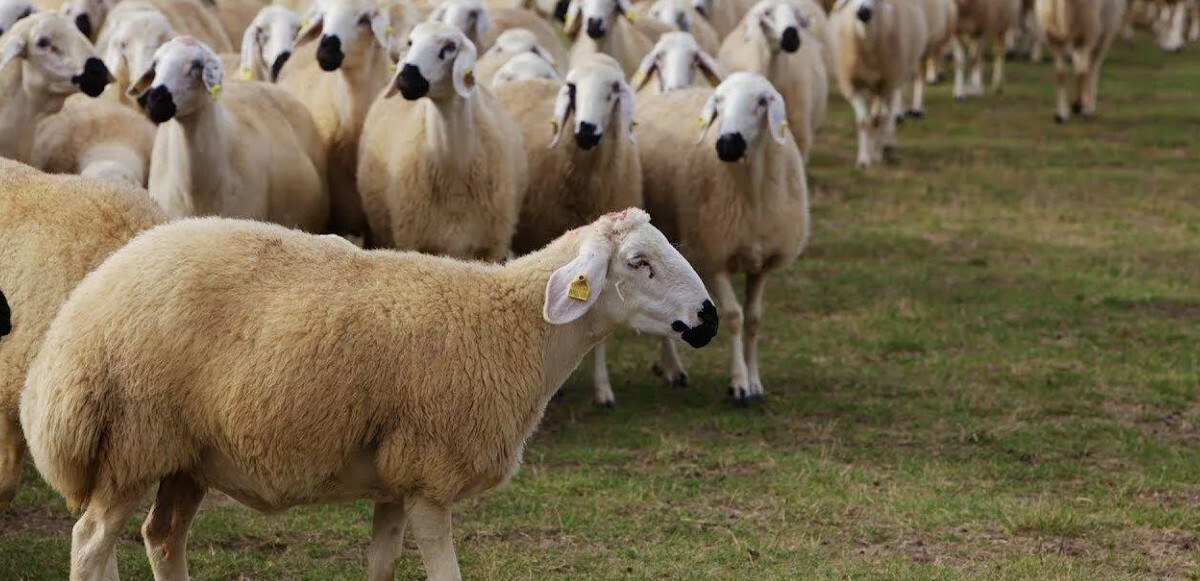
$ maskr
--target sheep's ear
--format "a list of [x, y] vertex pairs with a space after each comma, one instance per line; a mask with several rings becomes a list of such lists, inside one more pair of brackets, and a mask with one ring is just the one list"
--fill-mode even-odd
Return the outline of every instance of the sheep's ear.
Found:
[[492, 26], [488, 9], [484, 6], [478, 14], [475, 25], [475, 32], [474, 36], [482, 41], [486, 33], [490, 30]]
[[574, 91], [569, 84], [564, 84], [560, 89], [555, 101], [555, 106], [553, 116], [551, 120], [553, 136], [548, 148], [552, 148], [556, 147], [566, 130], [569, 117], [573, 111], [575, 106], [574, 100], [575, 98]]
[[700, 71], [714, 88], [722, 82], [722, 77], [718, 63], [709, 55], [702, 50], [697, 52], [697, 65]]
[[27, 42], [24, 38], [18, 37], [14, 37], [10, 39], [5, 39], [6, 41], [0, 49], [0, 72], [13, 60], [26, 58], [27, 54]]
[[657, 47], [643, 58], [632, 80], [633, 88], [636, 91], [640, 91], [657, 71], [660, 51]]
[[223, 67], [220, 60], [214, 54], [210, 54], [205, 61], [202, 73], [202, 80], [208, 93], [215, 99], [219, 96], [222, 87], [223, 77]]
[[323, 21], [324, 15], [317, 6], [314, 6], [305, 20], [298, 34], [293, 46], [297, 47], [315, 40], [319, 37], [323, 29]]
[[782, 144], [786, 142], [788, 131], [788, 125], [784, 100], [780, 94], [776, 92], [769, 97], [768, 114], [768, 120], [772, 135], [776, 142]]
[[609, 245], [593, 241], [583, 243], [576, 258], [553, 273], [547, 284], [543, 312], [544, 320], [550, 324], [559, 325], [570, 323], [582, 317], [597, 301], [605, 285], [612, 250]]
[[259, 69], [262, 61], [261, 28], [257, 26], [251, 26], [246, 29], [243, 35], [240, 59], [240, 73], [244, 78], [248, 80], [252, 79]]
[[581, 27], [581, 18], [582, 4], [581, 0], [571, 0], [568, 6], [566, 16], [564, 23], [564, 31], [568, 37], [573, 38], [577, 35]]
[[476, 88], [476, 80], [474, 74], [474, 69], [477, 57], [477, 50], [474, 44], [464, 37], [462, 45], [455, 60], [453, 68], [453, 82], [456, 92], [463, 98], [471, 98]]
[[447, 10], [445, 3], [443, 2], [438, 5], [429, 15], [425, 21], [432, 22], [442, 22]]
[[708, 99], [701, 112], [699, 119], [701, 131], [697, 138], [695, 143], [699, 144], [704, 140], [711, 126], [718, 116], [716, 105], [716, 93], [714, 92]]
[[390, 52], [391, 48], [391, 37], [393, 30], [389, 13], [386, 11], [377, 9], [371, 19], [371, 29], [374, 36], [377, 41], [385, 50]]
[[142, 75], [127, 91], [128, 96], [138, 98], [148, 91], [154, 82], [156, 73], [155, 71], [156, 63], [152, 62], [149, 68]]
[[530, 51], [537, 55], [551, 65], [557, 67], [558, 64], [555, 58], [545, 49], [539, 45], [535, 44]]
[[631, 22], [635, 19], [632, 10], [632, 6], [630, 0], [617, 0], [617, 8], [619, 13]]

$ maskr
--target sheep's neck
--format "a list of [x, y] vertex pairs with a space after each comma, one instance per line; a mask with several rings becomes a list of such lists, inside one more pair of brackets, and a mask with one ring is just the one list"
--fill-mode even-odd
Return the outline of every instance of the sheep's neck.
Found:
[[473, 162], [478, 146], [476, 123], [476, 97], [462, 98], [455, 94], [446, 98], [431, 100], [432, 106], [426, 108], [425, 130], [426, 144], [430, 152], [440, 157], [439, 162], [459, 170], [465, 169]]
[[347, 58], [336, 73], [339, 81], [336, 85], [336, 98], [332, 100], [342, 120], [354, 120], [354, 135], [359, 130], [369, 108], [390, 77], [387, 72], [390, 61], [385, 51], [372, 41], [371, 48], [367, 49], [362, 59]]
[[177, 120], [183, 133], [186, 155], [186, 178], [189, 186], [182, 189], [183, 194], [191, 197], [191, 206], [198, 216], [216, 214], [218, 209], [227, 206], [220, 198], [224, 192], [223, 184], [232, 172], [229, 159], [228, 127], [229, 121], [224, 107], [218, 103], [210, 103], [194, 114]]
[[19, 89], [7, 91], [7, 95], [0, 103], [0, 133], [3, 137], [0, 141], [0, 157], [26, 162], [30, 159], [37, 124], [48, 114], [60, 109], [64, 99], [60, 97], [52, 97], [26, 84], [22, 66], [10, 66], [3, 72], [4, 80], [0, 84], [9, 87], [19, 87]]
[[745, 63], [741, 69], [767, 76], [773, 66], [784, 61], [778, 58], [779, 52], [772, 49], [770, 42], [761, 27], [755, 25], [750, 32], [748, 42], [754, 50], [748, 51], [751, 62]]

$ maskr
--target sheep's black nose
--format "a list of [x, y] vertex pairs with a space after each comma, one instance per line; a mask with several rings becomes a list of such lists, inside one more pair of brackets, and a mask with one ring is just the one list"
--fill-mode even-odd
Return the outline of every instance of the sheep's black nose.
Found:
[[151, 89], [138, 98], [138, 103], [147, 113], [151, 121], [156, 124], [160, 124], [170, 120], [176, 115], [176, 106], [173, 101], [173, 97], [165, 86], [159, 86]]
[[869, 22], [872, 16], [873, 12], [871, 8], [863, 6], [857, 10], [856, 15], [857, 18], [864, 23]]
[[744, 155], [748, 145], [740, 133], [721, 134], [716, 143], [716, 148], [720, 159], [725, 162], [735, 162], [741, 159]]
[[427, 80], [421, 73], [418, 67], [412, 64], [405, 64], [397, 78], [397, 87], [406, 100], [416, 100], [428, 94], [430, 86]]
[[291, 51], [284, 51], [278, 55], [271, 67], [271, 78], [273, 81], [278, 80], [279, 73], [286, 62], [287, 62], [291, 55]]
[[558, 0], [555, 6], [553, 16], [555, 19], [561, 22], [565, 22], [567, 13], [570, 5], [570, 0]]
[[792, 53], [796, 52], [800, 46], [800, 37], [796, 27], [787, 27], [784, 31], [781, 38], [781, 47], [785, 52]]
[[340, 38], [330, 36], [322, 36], [317, 51], [317, 58], [319, 66], [325, 71], [330, 72], [337, 70], [343, 63], [345, 56], [342, 51]]
[[675, 321], [672, 325], [672, 329], [681, 334], [682, 339], [694, 348], [701, 348], [709, 344], [716, 335], [719, 328], [719, 317], [714, 304], [709, 300], [705, 300], [698, 314], [700, 321], [699, 325], [691, 327], [682, 321]]
[[606, 30], [603, 21], [599, 18], [592, 17], [588, 19], [587, 26], [587, 35], [593, 39], [600, 39], [604, 37], [606, 33]]
[[75, 23], [77, 27], [86, 37], [91, 38], [93, 29], [89, 17], [86, 13], [78, 14], [75, 19]]
[[589, 150], [595, 147], [600, 141], [602, 135], [598, 130], [597, 126], [588, 122], [581, 122], [575, 136], [576, 141], [579, 147], [584, 150]]
[[106, 85], [110, 82], [111, 78], [110, 73], [102, 61], [94, 57], [90, 57], [85, 62], [83, 71], [78, 75], [73, 76], [71, 80], [73, 84], [80, 87], [81, 91], [90, 97], [96, 97], [103, 93]]

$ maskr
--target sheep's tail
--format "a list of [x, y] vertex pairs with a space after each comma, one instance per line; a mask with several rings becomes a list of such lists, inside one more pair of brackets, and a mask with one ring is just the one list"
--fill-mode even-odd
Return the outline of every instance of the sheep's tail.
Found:
[[0, 337], [8, 335], [12, 330], [12, 314], [11, 309], [4, 294], [0, 290]]

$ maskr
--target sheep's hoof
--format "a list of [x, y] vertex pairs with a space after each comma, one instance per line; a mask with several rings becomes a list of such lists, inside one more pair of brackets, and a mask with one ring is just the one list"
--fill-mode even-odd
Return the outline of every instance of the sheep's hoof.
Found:
[[654, 375], [661, 377], [665, 376], [665, 370], [659, 361], [655, 361], [652, 365], [651, 369]]
[[953, 97], [955, 100], [961, 102], [966, 100], [967, 96], [964, 94], [955, 94]]
[[895, 150], [895, 146], [891, 145], [886, 145], [882, 147], [882, 160], [887, 163], [892, 163], [896, 161]]
[[1095, 119], [1096, 115], [1094, 111], [1093, 112], [1082, 111], [1080, 114], [1081, 118], [1086, 121], [1090, 121]]
[[1059, 114], [1055, 114], [1054, 119], [1057, 124], [1061, 125], [1067, 123], [1068, 119], [1067, 117]]
[[1071, 104], [1071, 113], [1078, 115], [1082, 113], [1082, 106], [1081, 102], [1077, 101]]
[[746, 387], [735, 387], [731, 386], [729, 389], [729, 396], [734, 407], [739, 408], [748, 408], [754, 398]]
[[1004, 57], [1005, 61], [1013, 61], [1017, 59], [1019, 55], [1017, 51], [1012, 49], [1005, 50]]
[[594, 402], [596, 406], [601, 408], [608, 409], [612, 409], [616, 407], [616, 402], [612, 398], [607, 400], [599, 401], [599, 400]]
[[665, 369], [660, 362], [655, 362], [652, 366], [652, 370], [655, 375], [663, 378], [670, 386], [681, 389], [688, 387], [688, 376], [686, 372], [679, 372], [678, 376], [673, 376], [667, 373]]
[[922, 119], [924, 116], [924, 112], [921, 110], [912, 109], [907, 112], [907, 116], [914, 119]]

